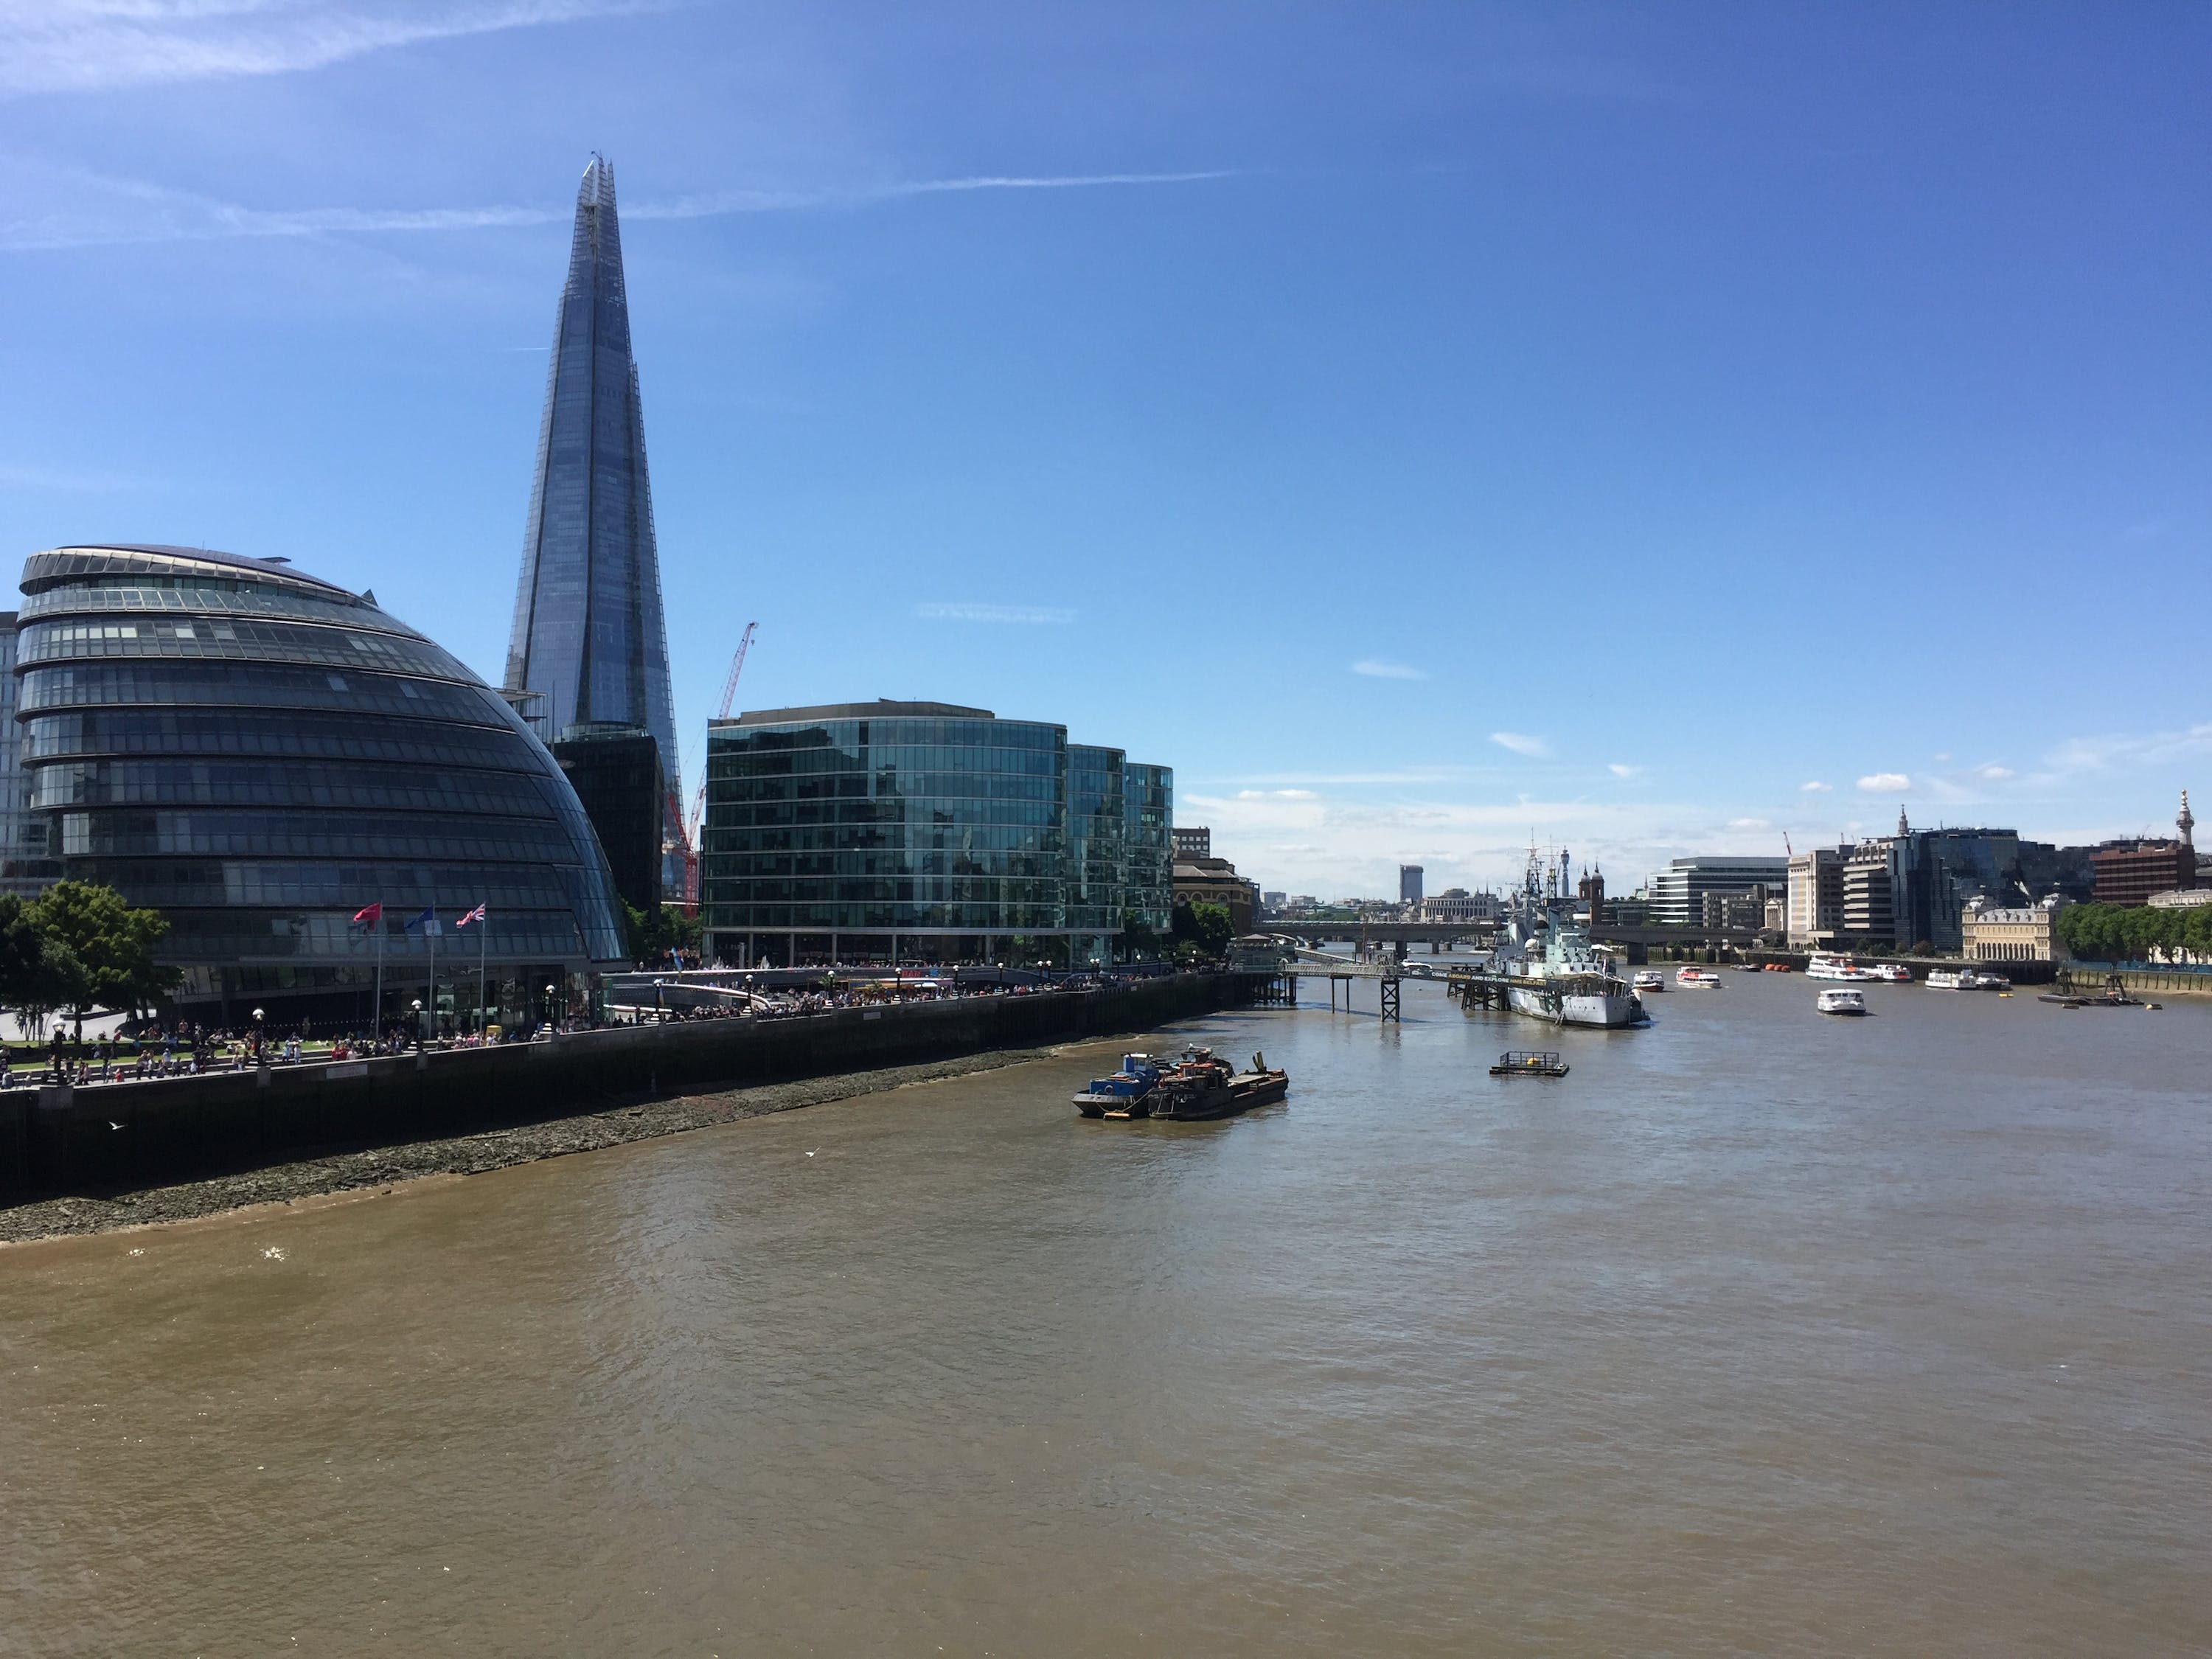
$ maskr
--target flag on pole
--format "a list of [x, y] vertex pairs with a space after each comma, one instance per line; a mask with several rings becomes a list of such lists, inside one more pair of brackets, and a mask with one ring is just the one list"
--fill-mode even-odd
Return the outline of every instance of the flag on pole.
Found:
[[479, 905], [459, 918], [456, 924], [457, 928], [464, 927], [472, 922], [483, 923], [486, 921], [486, 905], [481, 902]]
[[422, 913], [409, 921], [406, 925], [407, 930], [411, 931], [419, 927], [424, 928], [427, 933], [434, 933], [440, 931], [439, 921], [434, 907], [427, 907]]
[[355, 924], [374, 924], [380, 922], [382, 913], [381, 902], [374, 902], [361, 909], [353, 916], [352, 921]]

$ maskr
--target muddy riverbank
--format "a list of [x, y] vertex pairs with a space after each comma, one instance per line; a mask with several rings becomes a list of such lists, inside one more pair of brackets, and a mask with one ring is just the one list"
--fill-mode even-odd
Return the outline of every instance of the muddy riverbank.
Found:
[[229, 1175], [105, 1194], [58, 1196], [0, 1209], [0, 1245], [200, 1218], [243, 1208], [378, 1188], [430, 1176], [459, 1176], [1019, 1065], [1052, 1055], [1054, 1048], [995, 1050], [928, 1063], [879, 1068], [801, 1080], [641, 1101], [471, 1134], [317, 1156]]

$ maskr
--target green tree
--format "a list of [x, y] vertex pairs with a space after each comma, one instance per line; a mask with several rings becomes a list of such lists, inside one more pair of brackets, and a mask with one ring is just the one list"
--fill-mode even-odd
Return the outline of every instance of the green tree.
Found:
[[1165, 942], [1158, 931], [1145, 921], [1139, 913], [1133, 909], [1125, 909], [1122, 919], [1121, 947], [1125, 960], [1138, 961], [1162, 956]]
[[1187, 959], [1194, 957], [1213, 959], [1224, 956], [1233, 935], [1229, 911], [1226, 906], [1203, 902], [1178, 902], [1172, 914], [1171, 936], [1177, 948], [1177, 955]]
[[626, 949], [633, 960], [651, 963], [660, 961], [671, 949], [681, 949], [690, 957], [698, 952], [702, 935], [700, 920], [695, 915], [686, 915], [680, 906], [665, 903], [655, 907], [650, 915], [624, 902]]
[[19, 1011], [25, 1030], [42, 1024], [52, 1006], [43, 1000], [46, 988], [41, 977], [42, 943], [28, 913], [29, 907], [19, 895], [0, 893], [0, 1006]]
[[100, 1009], [136, 1013], [151, 1006], [182, 977], [179, 969], [157, 963], [153, 952], [169, 926], [156, 910], [131, 907], [111, 888], [66, 879], [56, 884], [23, 908], [21, 919], [39, 939], [39, 961], [26, 1007], [37, 1006], [40, 1014], [57, 1008], [70, 1013], [80, 1032], [84, 1014]]

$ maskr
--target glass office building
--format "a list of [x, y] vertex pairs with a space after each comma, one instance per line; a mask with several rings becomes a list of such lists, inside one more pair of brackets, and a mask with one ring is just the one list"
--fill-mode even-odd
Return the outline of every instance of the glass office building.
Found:
[[709, 725], [702, 860], [703, 919], [709, 957], [731, 963], [904, 960], [936, 963], [1026, 957], [1064, 963], [1103, 959], [1113, 952], [1124, 906], [1127, 809], [1121, 751], [1069, 744], [1064, 726], [997, 718], [987, 710], [939, 703], [886, 702], [757, 712]]
[[1173, 769], [1138, 763], [1125, 763], [1123, 769], [1124, 833], [1124, 908], [1145, 926], [1164, 936], [1170, 928], [1174, 900]]
[[[428, 994], [434, 948], [439, 970], [434, 1006], [466, 1018], [476, 1014], [480, 959], [490, 1006], [509, 1022], [541, 1017], [548, 1004], [574, 1006], [592, 968], [621, 959], [624, 943], [609, 868], [574, 793], [549, 753], [500, 696], [439, 647], [359, 596], [275, 561], [161, 546], [72, 546], [32, 556], [22, 574], [16, 713], [32, 811], [63, 876], [112, 885], [133, 903], [159, 908], [171, 924], [160, 954], [186, 970], [180, 1000], [188, 1017], [234, 1024], [260, 1005], [274, 1018], [367, 1023], [380, 951], [387, 1020]], [[453, 930], [459, 915], [486, 905], [485, 932]], [[380, 927], [350, 920], [374, 903], [384, 906]], [[432, 909], [443, 932], [407, 924]]]
[[681, 787], [639, 378], [633, 356], [613, 173], [605, 160], [594, 155], [580, 184], [568, 273], [556, 319], [505, 680], [512, 699], [534, 693], [543, 699], [537, 730], [548, 741], [575, 726], [598, 732], [621, 726], [651, 735], [658, 747], [664, 787], [656, 800], [666, 854], [662, 887], [681, 891], [683, 830], [675, 805]]

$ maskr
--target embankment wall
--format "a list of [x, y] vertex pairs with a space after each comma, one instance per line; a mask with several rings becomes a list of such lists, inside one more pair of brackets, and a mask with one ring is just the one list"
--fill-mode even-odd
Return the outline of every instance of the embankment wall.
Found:
[[0, 1092], [0, 1200], [157, 1184], [251, 1168], [311, 1149], [394, 1145], [558, 1117], [629, 1097], [866, 1070], [1135, 1030], [1251, 1002], [1264, 981], [1237, 975], [1178, 975], [1125, 987], [840, 1010], [802, 1018], [687, 1022], [578, 1032], [538, 1042], [85, 1087], [48, 1087]]

